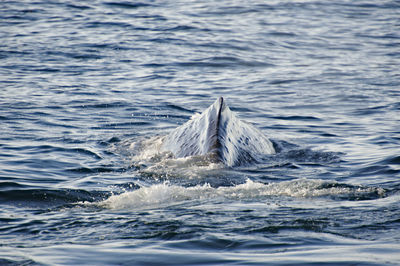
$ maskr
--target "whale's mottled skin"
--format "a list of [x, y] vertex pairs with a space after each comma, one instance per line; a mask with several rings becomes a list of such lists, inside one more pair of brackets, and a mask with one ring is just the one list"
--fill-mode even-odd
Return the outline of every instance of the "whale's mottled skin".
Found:
[[176, 158], [180, 158], [197, 155], [204, 155], [214, 162], [220, 162], [228, 166], [236, 166], [245, 164], [256, 161], [262, 154], [274, 154], [275, 150], [270, 140], [263, 135], [259, 130], [252, 125], [240, 120], [229, 108], [225, 103], [224, 99], [220, 97], [209, 107], [205, 111], [174, 130], [166, 136], [163, 142], [163, 150], [172, 152]]

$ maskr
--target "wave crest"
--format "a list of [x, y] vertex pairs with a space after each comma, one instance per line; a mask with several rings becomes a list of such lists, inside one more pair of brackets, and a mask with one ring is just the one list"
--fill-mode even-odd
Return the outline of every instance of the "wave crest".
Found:
[[161, 184], [157, 184], [135, 190], [112, 196], [97, 204], [101, 207], [115, 209], [157, 208], [193, 200], [205, 200], [221, 198], [235, 200], [249, 200], [279, 196], [308, 198], [319, 197], [330, 197], [333, 199], [337, 198], [349, 200], [364, 200], [378, 198], [385, 196], [385, 190], [381, 188], [354, 186], [337, 183], [330, 183], [320, 180], [297, 179], [297, 180], [266, 184], [248, 179], [245, 183], [233, 186], [222, 186], [215, 188], [207, 184], [186, 187], [177, 185], [171, 185], [166, 182]]

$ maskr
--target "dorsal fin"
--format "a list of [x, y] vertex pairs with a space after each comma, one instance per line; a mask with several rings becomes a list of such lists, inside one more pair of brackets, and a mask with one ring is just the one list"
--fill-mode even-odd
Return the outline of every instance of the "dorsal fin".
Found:
[[[208, 127], [208, 135], [206, 139], [208, 146], [208, 153], [210, 153], [210, 158], [214, 161], [223, 161], [221, 150], [221, 120], [222, 114], [225, 107], [224, 105], [224, 101], [223, 97], [219, 97], [209, 109], [210, 109], [209, 117], [211, 118], [214, 114], [215, 118], [214, 119], [210, 119]], [[211, 110], [210, 108], [213, 107]]]
[[221, 114], [223, 110], [224, 105], [224, 101], [223, 97], [219, 97], [218, 102], [219, 100], [219, 105], [217, 118], [216, 129], [216, 133], [218, 137], [219, 135], [219, 131], [221, 118]]
[[220, 97], [201, 114], [194, 117], [186, 123], [172, 131], [170, 134], [165, 137], [163, 145], [163, 150], [172, 152], [175, 157], [179, 158], [196, 155], [207, 155], [209, 159], [223, 163], [229, 166], [244, 164], [252, 161], [256, 161], [260, 154], [270, 154], [275, 153], [272, 143], [257, 129], [253, 126], [238, 119], [225, 103], [223, 97]]

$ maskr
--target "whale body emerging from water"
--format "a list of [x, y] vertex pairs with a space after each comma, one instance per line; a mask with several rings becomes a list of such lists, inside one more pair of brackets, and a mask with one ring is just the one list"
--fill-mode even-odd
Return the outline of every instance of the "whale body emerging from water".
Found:
[[270, 140], [266, 137], [256, 128], [252, 125], [240, 120], [229, 108], [225, 103], [224, 99], [220, 97], [209, 107], [205, 111], [174, 130], [164, 138], [162, 149], [173, 153], [176, 158], [180, 158], [199, 155], [204, 156], [212, 162], [220, 162], [228, 166], [237, 166], [247, 164], [253, 162], [257, 162], [261, 155], [276, 153]]

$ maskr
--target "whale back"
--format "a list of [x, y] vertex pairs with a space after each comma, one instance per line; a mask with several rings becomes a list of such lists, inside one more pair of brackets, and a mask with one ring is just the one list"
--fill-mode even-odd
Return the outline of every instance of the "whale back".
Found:
[[209, 107], [204, 112], [188, 121], [188, 122], [177, 128], [165, 137], [163, 144], [163, 150], [172, 152], [176, 158], [180, 158], [197, 155], [206, 155], [211, 161], [220, 162], [228, 166], [233, 166], [242, 165], [254, 161], [262, 154], [271, 154], [275, 153], [272, 143], [256, 128], [250, 124], [240, 120], [229, 108], [225, 103], [224, 99], [220, 97]]

